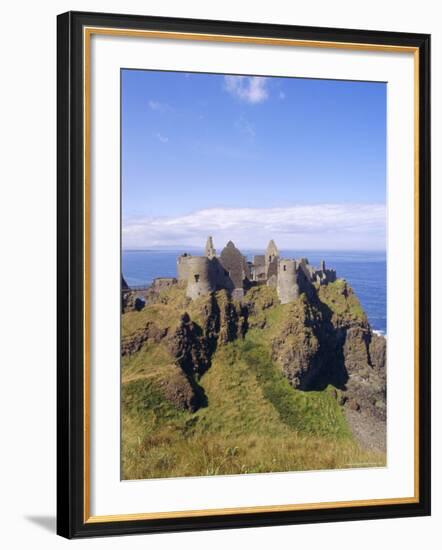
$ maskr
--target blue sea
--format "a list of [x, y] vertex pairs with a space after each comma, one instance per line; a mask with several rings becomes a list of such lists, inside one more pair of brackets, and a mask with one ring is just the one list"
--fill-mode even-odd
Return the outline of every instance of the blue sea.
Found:
[[[367, 315], [372, 328], [386, 335], [386, 255], [382, 252], [356, 252], [342, 251], [336, 252], [330, 251], [280, 250], [281, 257], [307, 257], [311, 265], [318, 266], [321, 259], [325, 261], [327, 267], [336, 269], [338, 277], [346, 279], [355, 291]], [[136, 251], [125, 250], [122, 254], [122, 268], [125, 279], [129, 286], [137, 286], [150, 284], [155, 277], [176, 277], [176, 259], [184, 250], [152, 251], [148, 250]], [[262, 254], [264, 251], [242, 251], [251, 260], [254, 254]], [[194, 254], [202, 254], [202, 251], [188, 251]]]

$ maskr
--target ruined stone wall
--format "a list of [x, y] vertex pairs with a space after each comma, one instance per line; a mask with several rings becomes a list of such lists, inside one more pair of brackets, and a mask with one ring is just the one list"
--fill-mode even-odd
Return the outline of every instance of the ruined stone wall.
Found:
[[301, 258], [298, 262], [298, 266], [302, 271], [308, 281], [312, 282], [313, 278], [313, 271], [311, 267], [306, 258]]
[[226, 246], [222, 251], [220, 257], [220, 262], [225, 270], [226, 270], [233, 284], [233, 288], [243, 288], [243, 282], [245, 277], [244, 266], [245, 261], [240, 251], [235, 246], [232, 241], [229, 241]]
[[216, 290], [224, 289], [230, 291], [234, 290], [234, 284], [230, 277], [228, 272], [221, 263], [218, 258], [213, 258], [211, 261], [211, 268], [210, 266], [211, 273], [211, 277]]
[[267, 279], [270, 279], [272, 276], [277, 275], [278, 269], [278, 260], [279, 259], [275, 258], [273, 260], [268, 263], [266, 277], [267, 275]]
[[253, 281], [265, 281], [267, 277], [266, 273], [266, 269], [264, 261], [263, 260], [262, 264], [253, 264], [252, 268], [251, 269], [251, 277]]
[[277, 275], [278, 268], [279, 252], [275, 243], [272, 239], [268, 245], [266, 250], [265, 259], [266, 278], [269, 279], [273, 275]]
[[177, 279], [173, 277], [159, 277], [154, 279], [151, 286], [154, 290], [159, 292], [160, 291], [165, 288], [169, 288], [169, 287], [174, 285], [177, 283]]
[[[305, 271], [299, 266], [297, 270], [297, 282], [299, 289], [300, 294], [305, 293], [310, 300], [315, 294], [315, 290], [313, 285], [313, 281], [312, 277], [307, 275]], [[309, 273], [309, 270], [306, 271]]]
[[326, 278], [326, 282], [328, 283], [335, 282], [337, 278], [336, 271], [336, 270], [331, 269], [327, 269], [325, 270]]
[[277, 274], [273, 274], [275, 275], [271, 275], [269, 279], [267, 280], [266, 285], [272, 288], [277, 288], [278, 277]]
[[210, 259], [212, 259], [216, 257], [216, 251], [214, 247], [213, 240], [213, 239], [210, 235], [207, 240], [206, 246], [205, 249], [205, 255]]
[[320, 285], [324, 285], [336, 281], [336, 271], [331, 269], [320, 269], [318, 270], [312, 270], [312, 276], [311, 278], [312, 282], [319, 283]]
[[243, 265], [244, 277], [248, 279], [249, 281], [252, 279], [251, 272], [251, 265], [253, 265], [249, 262], [248, 261], [246, 256], [243, 256]]
[[265, 255], [255, 255], [253, 262], [248, 262], [246, 257], [241, 254], [232, 241], [228, 242], [217, 259], [213, 240], [210, 236], [206, 242], [205, 256], [192, 256], [185, 253], [177, 259], [177, 276], [179, 281], [187, 281], [187, 296], [193, 299], [218, 290], [225, 289], [240, 299], [251, 286], [261, 283], [272, 287], [276, 287], [281, 303], [289, 303], [295, 300], [302, 292], [310, 296], [314, 293], [314, 285], [318, 284], [323, 285], [336, 281], [336, 270], [327, 269], [323, 260], [320, 264], [320, 268], [316, 268], [310, 265], [307, 258], [302, 258], [298, 260], [290, 259], [280, 259], [279, 252], [273, 240], [269, 242]]

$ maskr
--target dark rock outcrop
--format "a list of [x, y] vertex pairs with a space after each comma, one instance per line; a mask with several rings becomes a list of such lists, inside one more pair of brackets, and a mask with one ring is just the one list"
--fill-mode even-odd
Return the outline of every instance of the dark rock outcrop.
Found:
[[272, 359], [281, 365], [283, 373], [288, 379], [293, 387], [303, 389], [309, 389], [312, 380], [318, 376], [321, 366], [319, 354], [320, 343], [315, 333], [316, 319], [307, 301], [302, 299], [289, 305], [285, 320], [281, 324], [280, 329], [272, 341]]
[[123, 289], [121, 298], [122, 298], [121, 306], [122, 308], [122, 312], [125, 313], [134, 309], [135, 296], [133, 292], [124, 290]]
[[190, 377], [203, 374], [210, 364], [210, 354], [201, 327], [192, 321], [187, 313], [181, 315], [180, 322], [178, 326], [167, 342], [167, 348], [177, 365]]
[[243, 337], [247, 329], [247, 312], [246, 308], [242, 308], [238, 303], [234, 303], [228, 299], [224, 299], [220, 305], [219, 310], [219, 323], [218, 344], [225, 344], [234, 340], [237, 338]]
[[386, 376], [385, 372], [386, 342], [384, 338], [373, 333], [356, 297], [346, 282], [339, 282], [322, 288], [311, 297], [301, 296], [299, 300], [285, 307], [285, 314], [272, 341], [272, 357], [281, 367], [283, 372], [294, 388], [305, 390], [322, 390], [330, 384], [340, 390], [339, 402], [352, 410], [383, 420], [386, 414]]
[[311, 285], [311, 292], [303, 294], [291, 304], [280, 305], [275, 289], [268, 287], [251, 288], [242, 301], [234, 300], [226, 290], [218, 291], [193, 302], [179, 302], [190, 311], [182, 313], [177, 324], [173, 314], [173, 301], [176, 291], [163, 293], [155, 291], [157, 308], [166, 308], [171, 314], [170, 324], [165, 328], [150, 320], [144, 327], [122, 341], [122, 356], [138, 352], [145, 344], [153, 343], [161, 345], [182, 375], [173, 376], [164, 386], [166, 399], [178, 406], [193, 410], [204, 402], [198, 383], [199, 378], [210, 368], [213, 355], [217, 348], [244, 336], [251, 329], [260, 329], [270, 346], [272, 359], [278, 364], [294, 388], [306, 391], [314, 390], [319, 391], [330, 385], [337, 389], [336, 398], [340, 404], [353, 412], [384, 421], [386, 414], [386, 340], [373, 332], [355, 294], [345, 281], [339, 280], [326, 285]]
[[222, 345], [232, 341], [244, 335], [247, 325], [247, 311], [239, 304], [233, 302], [224, 290], [215, 295], [211, 295], [203, 302], [200, 313], [200, 324], [191, 319], [187, 312], [182, 315], [178, 326], [167, 342], [168, 350], [176, 361], [187, 374], [201, 376], [210, 366], [211, 358], [218, 345]]
[[[353, 410], [361, 410], [364, 414], [385, 420], [386, 416], [386, 369], [385, 358], [386, 338], [373, 334], [369, 329], [368, 333], [350, 329], [347, 333], [344, 349], [344, 355], [349, 375], [345, 393], [349, 398], [348, 403], [354, 402], [359, 406]], [[376, 363], [374, 363], [370, 350], [372, 350]]]
[[145, 343], [159, 343], [168, 333], [168, 328], [159, 328], [154, 322], [148, 321], [143, 329], [139, 330], [130, 336], [122, 339], [121, 346], [121, 355], [124, 356], [133, 354], [140, 350]]
[[386, 361], [386, 338], [375, 333], [372, 333], [369, 348], [370, 357], [372, 366], [377, 370], [381, 370], [385, 369]]
[[145, 304], [145, 300], [142, 298], [138, 296], [137, 296], [134, 301], [134, 308], [136, 311], [140, 311], [144, 308]]
[[189, 410], [193, 412], [197, 410], [205, 401], [205, 396], [199, 387], [176, 365], [172, 365], [168, 368], [173, 369], [171, 374], [160, 383], [160, 389], [166, 399], [178, 409], [183, 410]]

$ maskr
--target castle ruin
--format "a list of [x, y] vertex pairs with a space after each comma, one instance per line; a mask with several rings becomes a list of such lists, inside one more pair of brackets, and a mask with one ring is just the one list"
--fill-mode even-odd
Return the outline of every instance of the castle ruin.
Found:
[[223, 289], [228, 290], [235, 299], [242, 299], [246, 291], [252, 286], [264, 284], [276, 288], [278, 296], [282, 304], [290, 303], [297, 299], [301, 293], [311, 294], [314, 284], [327, 284], [336, 280], [336, 271], [325, 267], [325, 262], [321, 261], [319, 269], [311, 266], [306, 258], [294, 259], [281, 258], [275, 242], [271, 239], [264, 255], [255, 255], [251, 263], [230, 240], [218, 257], [215, 250], [212, 237], [208, 237], [204, 256], [195, 256], [185, 253], [177, 258], [177, 267], [178, 281], [186, 281], [186, 295], [192, 299]]

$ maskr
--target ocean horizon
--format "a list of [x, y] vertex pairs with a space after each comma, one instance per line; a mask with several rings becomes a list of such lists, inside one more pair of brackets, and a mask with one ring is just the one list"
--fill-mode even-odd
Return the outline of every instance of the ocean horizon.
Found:
[[[337, 277], [346, 279], [357, 295], [366, 313], [372, 329], [381, 334], [386, 335], [386, 251], [378, 251], [287, 250], [283, 249], [279, 251], [281, 257], [294, 258], [306, 257], [313, 266], [319, 266], [320, 261], [324, 260], [328, 268], [336, 269]], [[176, 277], [176, 258], [185, 251], [196, 254], [203, 254], [203, 250], [191, 247], [180, 248], [122, 250], [122, 270], [124, 278], [129, 286], [149, 285], [157, 277]], [[254, 250], [250, 249], [241, 251], [249, 260], [253, 260], [253, 255], [265, 252], [261, 250]]]

